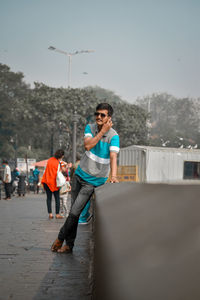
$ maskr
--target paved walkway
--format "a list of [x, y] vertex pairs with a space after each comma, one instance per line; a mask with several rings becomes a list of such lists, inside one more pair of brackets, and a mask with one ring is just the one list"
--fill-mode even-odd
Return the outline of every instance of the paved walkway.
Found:
[[[44, 194], [35, 195], [33, 194], [28, 194], [24, 197], [16, 197], [8, 201], [0, 200], [0, 296], [0, 300], [15, 299], [25, 300], [34, 299], [56, 299], [60, 300], [65, 299], [87, 300], [92, 298], [91, 294], [92, 280], [92, 221], [89, 225], [79, 226], [77, 240], [72, 254], [60, 254], [51, 252], [50, 247], [52, 243], [57, 236], [58, 231], [64, 221], [54, 219], [49, 221], [46, 209], [46, 198]], [[55, 202], [53, 198], [53, 212]]]

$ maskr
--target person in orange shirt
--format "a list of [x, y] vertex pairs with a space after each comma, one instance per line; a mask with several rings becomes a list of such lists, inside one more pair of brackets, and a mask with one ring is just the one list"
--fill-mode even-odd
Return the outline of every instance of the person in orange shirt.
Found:
[[61, 219], [64, 217], [59, 214], [60, 206], [60, 204], [59, 187], [57, 187], [56, 182], [57, 173], [59, 165], [60, 163], [60, 167], [62, 171], [66, 171], [67, 163], [63, 162], [62, 160], [64, 157], [64, 150], [60, 149], [58, 149], [55, 153], [53, 157], [52, 157], [48, 160], [46, 168], [42, 178], [41, 182], [43, 185], [46, 192], [47, 198], [47, 210], [49, 215], [49, 219], [53, 219], [52, 208], [52, 194], [54, 195], [55, 201], [56, 219]]

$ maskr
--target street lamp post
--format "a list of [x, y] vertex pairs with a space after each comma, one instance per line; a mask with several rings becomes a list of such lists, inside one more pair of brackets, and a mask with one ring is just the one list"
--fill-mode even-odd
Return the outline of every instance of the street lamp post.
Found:
[[146, 121], [146, 125], [148, 129], [147, 136], [148, 143], [150, 140], [151, 126], [151, 114], [150, 116], [151, 112], [151, 100], [149, 97], [147, 107], [148, 114], [148, 117]]
[[76, 136], [77, 126], [78, 116], [76, 112], [76, 109], [73, 116], [73, 131], [72, 146], [72, 163], [74, 167], [76, 160]]
[[[79, 54], [88, 53], [94, 52], [94, 50], [84, 50], [72, 52], [67, 52], [56, 48], [52, 46], [51, 45], [48, 49], [65, 55], [69, 58], [68, 63], [69, 64], [68, 69], [68, 88], [72, 87], [71, 86], [71, 66], [72, 56]], [[75, 164], [76, 160], [76, 137], [77, 125], [77, 121], [78, 117], [75, 109], [73, 119], [73, 130], [72, 147], [72, 161], [73, 165]]]
[[17, 166], [17, 135], [16, 133], [14, 139], [12, 136], [10, 141], [13, 145], [14, 151], [14, 157], [15, 165], [15, 169]]
[[79, 54], [88, 53], [94, 52], [94, 50], [84, 50], [72, 52], [67, 52], [56, 48], [52, 46], [51, 45], [48, 49], [65, 55], [68, 56], [69, 60], [68, 61], [69, 65], [68, 70], [68, 88], [70, 88], [71, 84], [71, 66], [72, 56]]

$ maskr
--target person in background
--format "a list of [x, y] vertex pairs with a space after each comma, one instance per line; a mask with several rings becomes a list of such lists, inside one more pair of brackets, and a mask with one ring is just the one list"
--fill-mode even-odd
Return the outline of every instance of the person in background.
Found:
[[66, 183], [65, 185], [61, 187], [60, 192], [60, 211], [62, 216], [66, 217], [70, 214], [69, 213], [71, 206], [71, 202], [69, 198], [69, 193], [71, 190], [71, 186], [69, 180], [68, 172], [63, 172], [63, 176], [64, 175], [66, 179]]
[[[83, 155], [72, 179], [72, 189], [71, 193], [72, 199], [72, 206], [69, 215], [64, 224], [61, 228], [57, 238], [52, 244], [51, 249], [53, 252], [66, 253], [72, 252], [77, 232], [79, 216], [94, 192], [94, 188], [104, 184], [107, 180], [111, 169], [111, 177], [110, 182], [113, 183], [118, 182], [117, 175], [117, 154], [119, 151], [119, 137], [116, 131], [112, 127], [112, 120], [113, 108], [107, 103], [102, 103], [97, 105], [95, 114], [96, 120], [96, 124], [87, 124], [85, 129], [84, 144], [86, 151]], [[67, 243], [63, 246], [64, 241]]]
[[28, 180], [25, 173], [23, 172], [21, 172], [19, 176], [18, 175], [19, 179], [17, 189], [17, 193], [19, 197], [24, 196], [25, 196], [27, 189], [27, 180]]
[[12, 181], [14, 181], [19, 177], [20, 173], [18, 168], [15, 168], [11, 174], [12, 174]]
[[14, 172], [11, 172], [11, 179], [12, 177], [11, 183], [11, 187], [12, 195], [16, 194], [15, 193], [16, 188], [18, 187], [19, 177], [20, 173], [18, 168], [16, 168], [12, 171]]
[[62, 171], [66, 171], [67, 163], [63, 162], [64, 154], [64, 150], [60, 149], [58, 149], [55, 153], [53, 157], [52, 157], [48, 160], [46, 168], [42, 178], [41, 182], [43, 185], [46, 192], [47, 198], [47, 210], [49, 215], [49, 219], [53, 219], [52, 208], [52, 194], [54, 195], [55, 201], [56, 219], [61, 219], [64, 217], [59, 214], [60, 208], [60, 204], [59, 187], [57, 187], [56, 182], [57, 172], [60, 164], [60, 167]]
[[38, 192], [37, 193], [38, 195], [39, 192], [39, 184], [38, 186], [39, 181], [39, 177], [40, 171], [39, 172], [37, 165], [33, 171], [33, 177], [34, 189], [34, 193]]
[[5, 200], [10, 200], [11, 198], [11, 170], [8, 164], [8, 161], [7, 160], [3, 160], [4, 172], [3, 179], [5, 190], [5, 195], [6, 195], [4, 199]]

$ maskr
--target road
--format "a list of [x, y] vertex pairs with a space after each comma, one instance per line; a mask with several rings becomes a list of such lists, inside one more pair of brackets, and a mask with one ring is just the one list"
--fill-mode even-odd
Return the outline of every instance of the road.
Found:
[[[31, 193], [23, 197], [15, 197], [10, 200], [0, 200], [0, 296], [0, 300], [13, 299], [19, 300], [27, 299], [56, 299], [60, 300], [65, 299], [79, 299], [86, 300], [91, 299], [92, 279], [92, 259], [93, 255], [92, 228], [92, 221], [89, 225], [81, 226], [79, 225], [76, 243], [72, 254], [64, 254], [52, 253], [50, 250], [51, 245], [57, 236], [58, 231], [64, 221], [54, 219], [49, 221], [46, 206], [46, 198], [44, 194], [35, 195]], [[53, 198], [53, 213], [54, 211], [55, 203]]]

